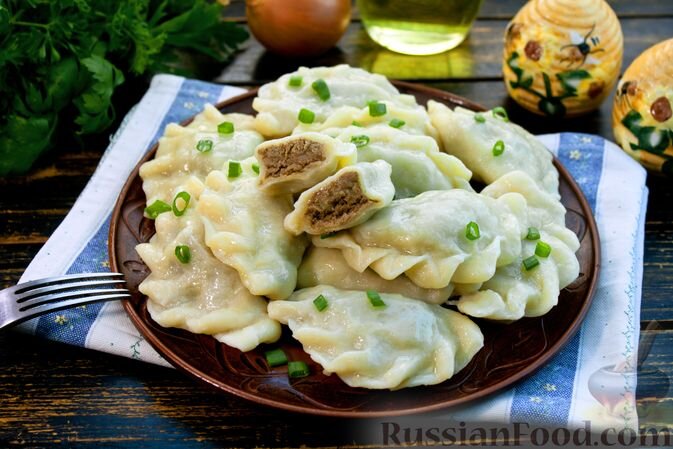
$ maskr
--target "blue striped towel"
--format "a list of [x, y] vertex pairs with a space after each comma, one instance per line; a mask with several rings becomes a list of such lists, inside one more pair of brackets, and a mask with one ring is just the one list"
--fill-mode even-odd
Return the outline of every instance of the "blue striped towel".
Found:
[[[449, 410], [449, 417], [456, 420], [502, 423], [523, 422], [540, 425], [582, 428], [589, 419], [595, 429], [609, 427], [637, 429], [635, 364], [637, 353], [643, 260], [644, 223], [647, 194], [645, 171], [613, 144], [597, 136], [569, 133], [561, 133], [539, 137], [570, 171], [584, 192], [595, 214], [601, 238], [603, 265], [596, 296], [580, 330], [553, 360], [529, 378], [502, 392], [465, 406]], [[129, 112], [104, 155], [95, 173], [67, 216], [25, 271], [20, 282], [67, 273], [109, 271], [107, 240], [111, 210], [123, 184], [135, 165], [162, 134], [166, 124], [180, 121], [200, 111], [206, 103], [214, 103], [244, 92], [239, 88], [219, 85], [167, 75], [157, 75], [141, 101]], [[117, 302], [85, 306], [44, 316], [23, 324], [20, 330], [53, 340], [168, 366], [140, 335]], [[618, 367], [615, 384], [605, 385], [595, 382], [595, 374], [606, 367]]]

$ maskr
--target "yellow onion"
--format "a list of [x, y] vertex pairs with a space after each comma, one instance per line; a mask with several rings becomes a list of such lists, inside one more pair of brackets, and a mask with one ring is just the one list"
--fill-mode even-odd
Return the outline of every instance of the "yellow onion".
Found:
[[320, 54], [333, 47], [346, 30], [350, 20], [351, 0], [246, 0], [246, 11], [248, 24], [253, 35], [268, 49], [276, 53], [289, 56], [312, 56]]

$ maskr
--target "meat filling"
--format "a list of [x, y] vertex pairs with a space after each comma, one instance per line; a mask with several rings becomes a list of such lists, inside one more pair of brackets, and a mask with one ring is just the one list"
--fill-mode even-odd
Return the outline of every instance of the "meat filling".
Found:
[[341, 226], [350, 221], [359, 214], [366, 205], [371, 202], [363, 193], [358, 181], [359, 175], [353, 172], [348, 172], [339, 177], [334, 181], [315, 192], [308, 202], [306, 214], [312, 226], [326, 229], [330, 229]]
[[323, 149], [324, 144], [306, 139], [298, 138], [299, 139], [284, 142], [266, 147], [260, 153], [261, 158], [260, 163], [264, 165], [265, 169], [266, 178], [275, 178], [287, 176], [302, 171], [307, 167], [317, 162], [325, 160], [325, 155]]

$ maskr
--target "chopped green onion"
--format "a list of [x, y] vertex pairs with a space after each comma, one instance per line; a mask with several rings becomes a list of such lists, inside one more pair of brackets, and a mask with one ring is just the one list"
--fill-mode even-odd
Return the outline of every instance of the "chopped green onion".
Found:
[[329, 88], [326, 83], [323, 79], [318, 79], [312, 83], [312, 87], [318, 96], [323, 102], [329, 100], [331, 96]]
[[494, 145], [492, 151], [494, 156], [499, 156], [503, 154], [505, 150], [505, 146], [503, 141], [502, 140], [498, 140]]
[[369, 115], [373, 117], [384, 116], [387, 112], [387, 108], [385, 103], [381, 103], [374, 101], [372, 101], [368, 103], [369, 109]]
[[252, 163], [251, 167], [254, 173], [258, 174], [260, 173], [260, 167], [258, 163], [257, 162], [253, 162], [255, 163]]
[[290, 77], [288, 84], [292, 87], [300, 87], [303, 83], [303, 77], [299, 75], [294, 75]]
[[196, 148], [198, 151], [203, 153], [211, 151], [213, 147], [213, 141], [209, 139], [202, 139], [197, 142]]
[[151, 219], [155, 219], [162, 213], [167, 212], [172, 210], [170, 205], [160, 200], [157, 200], [149, 206], [145, 208], [144, 213]]
[[390, 126], [394, 128], [400, 128], [406, 124], [407, 123], [403, 120], [395, 118], [394, 118], [389, 122], [389, 126]]
[[536, 256], [531, 256], [523, 260], [523, 266], [527, 272], [538, 266], [540, 262], [539, 261]]
[[540, 239], [540, 234], [538, 229], [534, 227], [528, 227], [528, 232], [525, 238], [532, 241]]
[[352, 121], [352, 126], [363, 127], [362, 123], [358, 122], [360, 121]]
[[217, 128], [219, 134], [226, 135], [234, 133], [234, 125], [233, 123], [228, 121], [223, 121], [225, 122], [220, 123]]
[[185, 264], [189, 263], [191, 259], [191, 255], [189, 247], [185, 245], [179, 245], [175, 247], [175, 255], [178, 260], [182, 263]]
[[552, 249], [550, 245], [542, 241], [538, 241], [536, 245], [535, 252], [537, 256], [545, 258], [549, 256], [551, 252]]
[[235, 178], [239, 177], [242, 173], [242, 170], [240, 162], [236, 161], [231, 161], [231, 159], [228, 163], [228, 178]]
[[320, 239], [326, 239], [334, 236], [338, 233], [336, 232], [332, 232], [328, 233], [320, 235]]
[[365, 146], [370, 142], [370, 138], [366, 135], [358, 135], [356, 136], [352, 136], [350, 142], [354, 144], [358, 148]]
[[318, 311], [321, 312], [325, 310], [328, 306], [328, 302], [326, 298], [321, 294], [313, 300], [313, 303]]
[[288, 374], [290, 378], [296, 378], [305, 377], [309, 375], [310, 371], [306, 363], [302, 361], [292, 361], [288, 363]]
[[508, 115], [506, 111], [503, 107], [497, 107], [492, 110], [493, 117], [499, 118], [506, 122], [510, 121], [509, 120]]
[[479, 227], [477, 223], [473, 221], [470, 221], [466, 226], [466, 238], [473, 241], [479, 239], [480, 237], [480, 232]]
[[315, 118], [315, 113], [310, 110], [303, 108], [299, 111], [298, 115], [298, 119], [301, 123], [310, 124], [314, 122]]
[[485, 119], [482, 114], [476, 113], [478, 114], [474, 114], [474, 118], [477, 123], [485, 123], [486, 120]]
[[265, 352], [265, 357], [267, 362], [270, 367], [280, 366], [288, 363], [287, 357], [283, 350], [279, 348], [273, 350]]
[[[173, 201], [172, 205], [172, 209], [175, 216], [182, 216], [185, 212], [190, 202], [191, 196], [188, 192], [184, 191], [180, 191], [176, 196]], [[178, 200], [182, 200], [184, 203], [184, 205], [181, 209], [178, 205]]]
[[372, 290], [368, 290], [367, 289], [366, 294], [372, 306], [377, 308], [380, 307], [385, 307], [386, 305], [382, 299], [381, 298], [378, 292]]

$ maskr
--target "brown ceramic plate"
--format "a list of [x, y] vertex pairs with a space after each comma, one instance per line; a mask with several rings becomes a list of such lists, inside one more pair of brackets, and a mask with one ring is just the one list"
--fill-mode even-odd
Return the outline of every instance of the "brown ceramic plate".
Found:
[[[391, 392], [348, 387], [336, 375], [324, 376], [321, 367], [313, 362], [285, 328], [282, 340], [272, 345], [263, 345], [255, 350], [244, 353], [220, 343], [210, 336], [198, 335], [177, 329], [162, 328], [151, 319], [146, 307], [146, 298], [136, 289], [149, 272], [134, 249], [139, 242], [147, 242], [154, 233], [153, 221], [143, 218], [145, 199], [137, 166], [130, 176], [120, 195], [112, 216], [109, 240], [111, 270], [124, 273], [133, 298], [123, 303], [128, 315], [145, 338], [166, 360], [189, 375], [218, 389], [263, 404], [293, 411], [322, 415], [353, 417], [389, 416], [428, 411], [460, 404], [480, 398], [512, 384], [544, 365], [576, 332], [590, 304], [598, 276], [600, 251], [597, 229], [587, 201], [567, 171], [555, 160], [559, 172], [562, 201], [568, 211], [566, 218], [567, 224], [580, 237], [581, 247], [578, 253], [581, 267], [579, 279], [561, 292], [558, 305], [542, 318], [526, 318], [511, 324], [500, 324], [477, 320], [485, 336], [485, 345], [468, 366], [452, 378], [440, 384]], [[395, 84], [402, 92], [415, 95], [421, 105], [432, 99], [445, 103], [450, 107], [461, 106], [476, 110], [484, 110], [481, 106], [449, 93], [427, 87], [400, 82]], [[311, 368], [311, 376], [290, 380], [284, 367], [269, 369], [264, 358], [265, 350], [281, 346], [292, 360], [304, 360]], [[253, 113], [252, 100], [256, 94], [254, 90], [216, 105], [223, 112]], [[152, 158], [157, 150], [155, 145], [139, 165]]]

